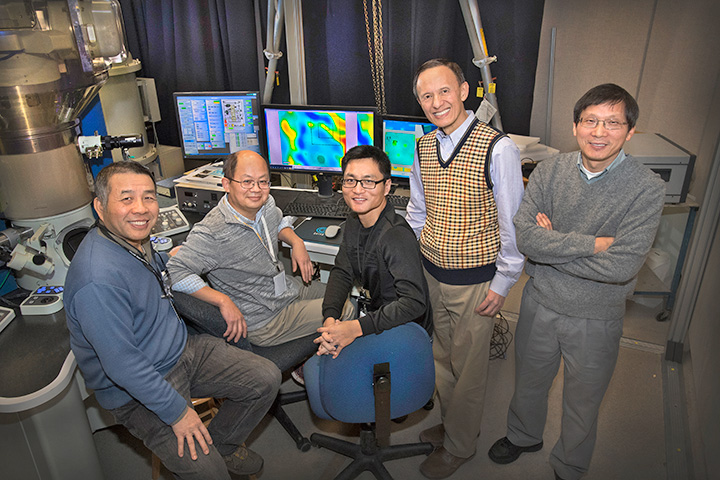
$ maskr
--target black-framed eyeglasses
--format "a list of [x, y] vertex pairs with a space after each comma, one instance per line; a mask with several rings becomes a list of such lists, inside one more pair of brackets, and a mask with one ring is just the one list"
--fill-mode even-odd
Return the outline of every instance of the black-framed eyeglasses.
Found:
[[342, 183], [343, 187], [346, 187], [351, 189], [355, 188], [359, 182], [363, 188], [367, 190], [375, 189], [378, 184], [385, 182], [388, 179], [386, 178], [377, 181], [370, 179], [364, 179], [358, 180], [354, 178], [343, 178]]
[[229, 181], [239, 183], [243, 189], [248, 190], [252, 189], [257, 184], [259, 188], [263, 189], [267, 189], [271, 187], [271, 183], [270, 180], [254, 180], [250, 179], [238, 180], [228, 177], [226, 177]]
[[590, 118], [581, 118], [579, 123], [583, 128], [593, 129], [597, 127], [601, 122], [606, 130], [620, 130], [624, 126], [628, 124], [628, 122], [623, 122], [616, 120], [612, 119], [608, 120], [600, 120], [591, 116]]

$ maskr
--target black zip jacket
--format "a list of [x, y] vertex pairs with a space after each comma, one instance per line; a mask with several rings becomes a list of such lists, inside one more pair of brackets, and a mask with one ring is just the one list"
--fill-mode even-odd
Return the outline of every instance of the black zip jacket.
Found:
[[[355, 281], [370, 293], [370, 302], [365, 316], [358, 319], [364, 335], [380, 332], [411, 321], [418, 323], [432, 336], [432, 315], [427, 284], [423, 272], [419, 246], [413, 231], [404, 219], [395, 213], [394, 208], [388, 202], [373, 228], [364, 229], [355, 213], [348, 216], [344, 230], [344, 236], [329, 277], [323, 303], [323, 319], [330, 317], [339, 318], [345, 301]], [[366, 237], [363, 247], [362, 237]]]

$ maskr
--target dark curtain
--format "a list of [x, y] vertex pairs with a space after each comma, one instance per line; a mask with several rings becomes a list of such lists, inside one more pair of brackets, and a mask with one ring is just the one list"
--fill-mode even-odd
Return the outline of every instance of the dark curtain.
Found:
[[[475, 110], [482, 100], [476, 97], [476, 88], [481, 80], [480, 70], [472, 64], [473, 54], [459, 2], [432, 0], [384, 0], [383, 7], [385, 83], [387, 113], [422, 116], [422, 111], [412, 93], [412, 79], [418, 66], [428, 59], [442, 56], [456, 61], [462, 68], [470, 85], [470, 95], [465, 108]], [[375, 105], [362, 1], [315, 0], [303, 4], [309, 103], [349, 105]], [[496, 80], [498, 102], [505, 131], [528, 135], [544, 0], [478, 0], [479, 7], [489, 54], [498, 56], [498, 62], [491, 64], [490, 69]]]
[[172, 93], [178, 91], [259, 90], [259, 84], [256, 34], [254, 8], [252, 0], [121, 0], [129, 48], [133, 56], [142, 60], [142, 69], [138, 75], [155, 78], [162, 120], [157, 126], [159, 141], [164, 144], [180, 145]]
[[[221, 0], [121, 0], [130, 50], [144, 64], [140, 75], [155, 78], [163, 119], [157, 126], [160, 143], [179, 145], [172, 93], [180, 91], [260, 90], [261, 49], [266, 46], [267, 0]], [[481, 101], [474, 95], [481, 77], [479, 69], [472, 64], [473, 55], [459, 3], [448, 0], [384, 0], [383, 7], [386, 106], [389, 113], [423, 115], [412, 93], [412, 79], [415, 69], [424, 61], [441, 55], [461, 64], [471, 88], [466, 107], [475, 110]], [[308, 103], [320, 105], [375, 105], [362, 0], [305, 0], [303, 7]], [[490, 55], [498, 55], [498, 62], [491, 65], [492, 75], [496, 77], [498, 101], [505, 131], [528, 134], [544, 0], [480, 0], [478, 3]], [[272, 99], [273, 103], [290, 103], [286, 62], [283, 57], [278, 64], [279, 77]], [[287, 52], [283, 37], [282, 52]]]

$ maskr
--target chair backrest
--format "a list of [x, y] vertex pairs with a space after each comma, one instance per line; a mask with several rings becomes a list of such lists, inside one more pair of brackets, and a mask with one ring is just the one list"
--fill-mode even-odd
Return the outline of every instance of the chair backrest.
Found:
[[305, 383], [311, 407], [318, 417], [350, 423], [375, 422], [375, 403], [373, 389], [374, 364], [389, 362], [391, 381], [391, 398], [390, 417], [397, 418], [422, 408], [433, 395], [435, 379], [431, 340], [426, 332], [418, 323], [410, 322], [379, 333], [360, 337], [341, 351], [336, 359], [328, 355], [314, 356], [305, 363], [304, 370]]

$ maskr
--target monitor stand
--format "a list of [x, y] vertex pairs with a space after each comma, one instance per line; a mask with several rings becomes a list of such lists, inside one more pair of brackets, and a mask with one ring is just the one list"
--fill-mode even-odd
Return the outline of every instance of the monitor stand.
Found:
[[322, 198], [330, 198], [333, 196], [332, 179], [332, 175], [325, 174], [317, 174], [317, 178], [318, 196]]

